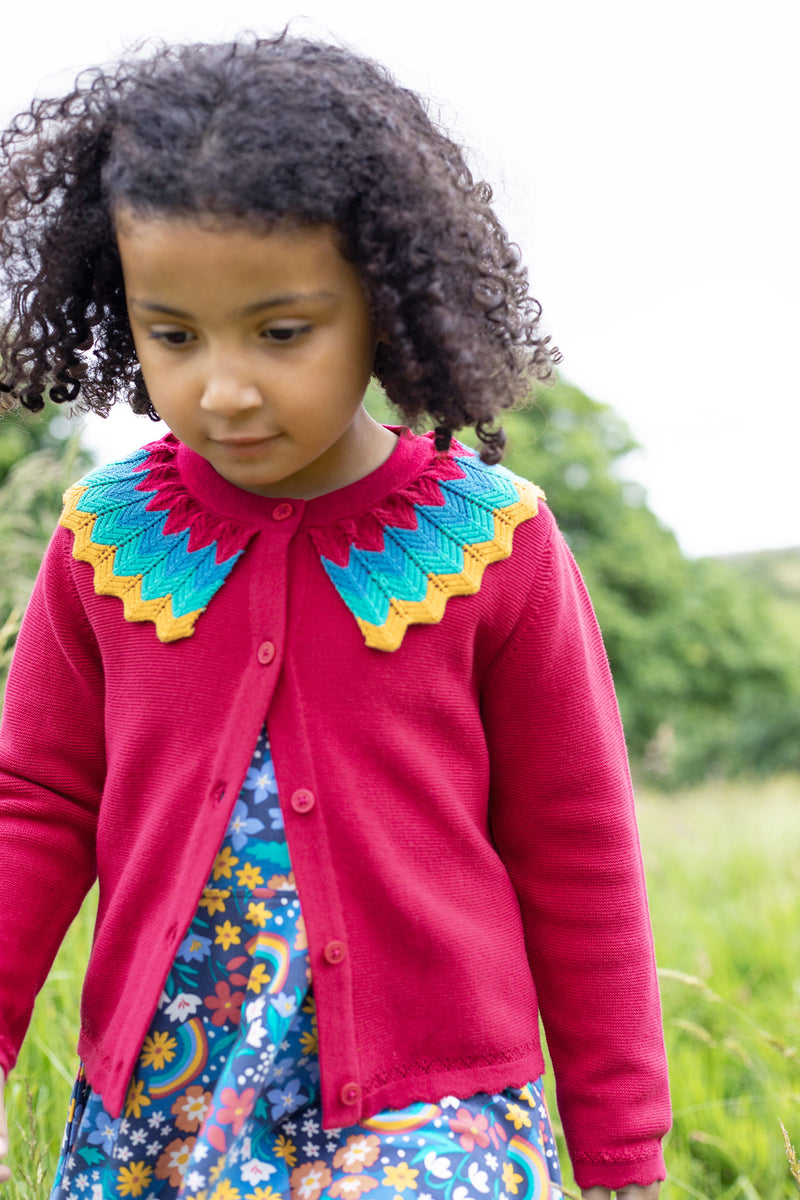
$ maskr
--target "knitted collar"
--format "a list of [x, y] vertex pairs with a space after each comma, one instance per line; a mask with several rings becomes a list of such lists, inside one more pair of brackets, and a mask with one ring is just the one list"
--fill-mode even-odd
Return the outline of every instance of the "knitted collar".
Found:
[[[434, 453], [430, 438], [413, 438], [404, 431], [394, 454], [370, 476], [318, 500], [292, 502], [304, 508], [303, 519], [328, 577], [357, 622], [368, 646], [387, 652], [398, 649], [409, 625], [441, 621], [449, 597], [478, 592], [487, 566], [510, 555], [515, 526], [536, 515], [540, 490], [501, 467], [487, 467], [470, 451], [457, 443], [447, 456]], [[95, 469], [66, 492], [60, 524], [74, 532], [73, 556], [93, 566], [95, 592], [120, 598], [127, 621], [153, 621], [159, 640], [168, 642], [191, 636], [199, 619], [277, 502], [235, 489], [170, 435], [113, 464]], [[187, 475], [196, 489], [212, 493], [210, 508], [187, 485]]]

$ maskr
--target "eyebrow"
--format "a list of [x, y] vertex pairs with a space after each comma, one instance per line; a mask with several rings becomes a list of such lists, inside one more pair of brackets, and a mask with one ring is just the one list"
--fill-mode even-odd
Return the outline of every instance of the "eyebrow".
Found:
[[[257, 301], [237, 311], [236, 316], [247, 317], [274, 308], [288, 306], [296, 303], [328, 301], [336, 299], [336, 293], [324, 289], [311, 292], [289, 292]], [[189, 320], [193, 314], [170, 306], [140, 298], [132, 297], [130, 301], [131, 305], [149, 312], [158, 313]]]

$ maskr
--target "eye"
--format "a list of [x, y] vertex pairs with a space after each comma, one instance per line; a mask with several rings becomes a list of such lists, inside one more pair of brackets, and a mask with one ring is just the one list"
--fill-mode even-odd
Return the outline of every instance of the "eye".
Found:
[[278, 344], [285, 344], [293, 342], [310, 332], [312, 327], [307, 324], [301, 324], [297, 325], [291, 325], [269, 326], [262, 330], [261, 337], [266, 340]]
[[180, 347], [187, 345], [194, 340], [194, 335], [187, 330], [174, 328], [164, 329], [154, 328], [150, 330], [148, 335], [150, 339], [158, 341], [169, 346]]

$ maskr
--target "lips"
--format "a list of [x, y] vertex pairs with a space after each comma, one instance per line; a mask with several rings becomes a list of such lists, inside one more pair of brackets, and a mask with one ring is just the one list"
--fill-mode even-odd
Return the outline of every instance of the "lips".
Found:
[[258, 436], [230, 438], [210, 439], [218, 451], [240, 457], [255, 456], [262, 452], [278, 439], [278, 435], [267, 435], [262, 437]]
[[279, 435], [264, 435], [259, 436], [232, 438], [222, 438], [210, 439], [217, 445], [233, 448], [247, 447], [251, 446], [260, 445], [275, 439]]

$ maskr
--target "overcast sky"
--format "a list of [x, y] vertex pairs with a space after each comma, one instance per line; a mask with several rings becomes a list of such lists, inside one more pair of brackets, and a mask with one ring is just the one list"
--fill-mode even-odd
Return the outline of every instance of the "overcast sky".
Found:
[[[645, 484], [650, 505], [691, 555], [800, 544], [800, 411], [796, 365], [800, 325], [800, 217], [798, 7], [795, 0], [671, 0], [669, 6], [634, 0], [504, 0], [456, 6], [423, 0], [389, 4], [368, 0], [241, 0], [203, 5], [201, 0], [142, 0], [125, 8], [105, 0], [45, 1], [33, 7], [15, 3], [4, 15], [0, 110], [6, 120], [34, 95], [64, 91], [79, 68], [111, 59], [143, 36], [218, 39], [248, 28], [267, 34], [299, 15], [296, 31], [341, 39], [386, 63], [401, 80], [432, 97], [447, 123], [472, 149], [472, 165], [494, 185], [501, 215], [524, 253], [546, 326], [565, 356], [561, 373], [594, 398], [612, 404], [625, 418], [643, 449], [624, 463], [624, 474]], [[96, 421], [106, 457], [152, 436], [154, 426], [125, 422], [115, 434]]]

